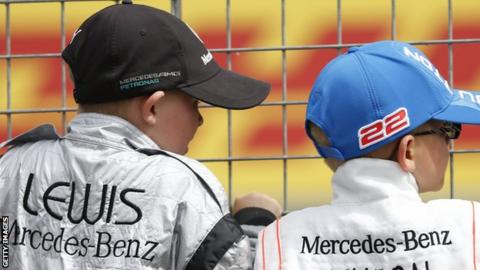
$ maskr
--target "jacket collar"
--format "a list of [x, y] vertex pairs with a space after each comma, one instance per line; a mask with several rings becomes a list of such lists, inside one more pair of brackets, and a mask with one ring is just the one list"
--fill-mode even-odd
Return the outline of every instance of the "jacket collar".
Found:
[[421, 201], [418, 191], [418, 187], [414, 177], [411, 173], [403, 171], [398, 163], [392, 161], [369, 158], [357, 158], [347, 162], [338, 168], [333, 177], [333, 204], [346, 204], [370, 202], [393, 197], [401, 199]]
[[79, 113], [70, 123], [68, 130], [68, 134], [64, 137], [69, 138], [83, 138], [96, 141], [104, 144], [115, 145], [121, 147], [126, 147], [131, 148], [133, 144], [137, 148], [160, 149], [156, 143], [140, 130], [128, 121], [122, 118], [110, 115], [94, 113]]

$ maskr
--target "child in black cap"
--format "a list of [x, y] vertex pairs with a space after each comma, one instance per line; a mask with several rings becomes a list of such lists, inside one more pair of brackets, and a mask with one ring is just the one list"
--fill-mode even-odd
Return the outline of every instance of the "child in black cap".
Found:
[[[72, 121], [65, 136], [59, 138], [51, 125], [44, 125], [3, 144], [11, 147], [0, 161], [0, 215], [9, 217], [7, 240], [10, 248], [10, 266], [14, 269], [250, 269], [252, 261], [248, 240], [238, 224], [229, 213], [229, 205], [223, 188], [214, 175], [202, 164], [184, 156], [192, 139], [203, 120], [198, 108], [199, 100], [213, 105], [231, 109], [244, 109], [256, 106], [266, 98], [270, 88], [268, 84], [220, 68], [198, 37], [186, 24], [166, 12], [145, 6], [128, 3], [107, 7], [87, 19], [75, 33], [62, 55], [70, 67], [75, 84], [74, 95], [80, 112]], [[257, 201], [257, 205], [270, 211], [263, 212], [271, 222], [282, 211], [277, 201], [260, 194], [245, 199]], [[243, 210], [242, 220], [249, 219]], [[248, 202], [249, 208], [256, 203]]]

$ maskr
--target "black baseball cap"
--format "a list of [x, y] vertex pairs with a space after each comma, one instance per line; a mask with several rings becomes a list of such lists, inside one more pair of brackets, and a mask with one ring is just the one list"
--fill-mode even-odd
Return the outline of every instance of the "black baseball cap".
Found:
[[70, 67], [75, 82], [74, 97], [78, 104], [100, 103], [150, 94], [158, 90], [180, 90], [193, 97], [212, 105], [232, 109], [246, 109], [257, 105], [265, 99], [271, 89], [268, 83], [244, 76], [219, 67], [196, 33], [187, 25], [179, 19], [167, 12], [148, 6], [133, 4], [129, 1], [110, 6], [94, 14], [83, 23], [74, 34], [70, 43], [61, 54]]

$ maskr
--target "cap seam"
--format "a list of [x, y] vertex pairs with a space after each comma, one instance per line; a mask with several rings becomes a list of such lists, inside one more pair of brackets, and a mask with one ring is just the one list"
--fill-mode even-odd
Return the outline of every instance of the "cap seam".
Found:
[[118, 65], [118, 51], [116, 39], [117, 39], [118, 27], [119, 20], [117, 19], [118, 13], [119, 12], [115, 12], [114, 15], [115, 16], [114, 19], [115, 23], [114, 24], [114, 28], [112, 32], [111, 39], [111, 43], [110, 48], [111, 46], [111, 52], [110, 54], [113, 60], [110, 66], [113, 68]]
[[171, 26], [171, 22], [166, 20], [163, 20], [163, 17], [162, 19], [167, 26], [173, 34], [174, 36], [175, 34], [175, 41], [178, 46], [178, 55], [181, 56], [180, 63], [182, 67], [182, 74], [184, 74], [183, 79], [184, 81], [188, 81], [189, 75], [188, 70], [186, 66], [186, 64], [184, 60], [185, 55], [184, 52], [185, 50], [181, 42], [179, 41], [181, 40], [175, 28]]
[[383, 117], [383, 112], [381, 108], [380, 103], [376, 94], [375, 94], [372, 80], [370, 78], [369, 73], [363, 61], [362, 55], [357, 53], [354, 53], [354, 55], [358, 61], [362, 71], [361, 73], [365, 80], [365, 81], [370, 98], [372, 106], [374, 108], [377, 119], [379, 119]]
[[[435, 112], [430, 114], [430, 120], [434, 118], [437, 115], [444, 112], [446, 110], [450, 107], [451, 107], [451, 103], [453, 103], [455, 97], [454, 96], [453, 94], [452, 97], [450, 101], [442, 108], [439, 110]], [[458, 90], [452, 89], [452, 91], [456, 91]]]

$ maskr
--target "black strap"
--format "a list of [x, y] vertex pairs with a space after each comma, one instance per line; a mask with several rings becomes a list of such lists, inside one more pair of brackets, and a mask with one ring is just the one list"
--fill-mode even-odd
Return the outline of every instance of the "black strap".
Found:
[[232, 245], [240, 239], [244, 234], [243, 230], [233, 218], [230, 213], [221, 218], [205, 238], [188, 263], [185, 270], [207, 270], [214, 269], [215, 267]]
[[275, 215], [267, 209], [256, 207], [247, 207], [240, 210], [234, 214], [234, 218], [239, 224], [254, 225], [259, 225], [266, 226], [270, 224], [277, 219]]
[[184, 165], [191, 171], [192, 171], [197, 178], [210, 196], [211, 196], [218, 206], [222, 214], [224, 212], [223, 211], [220, 203], [213, 191], [204, 179], [186, 163], [180, 159], [164, 151], [158, 149], [142, 148], [137, 148], [127, 140], [126, 142], [137, 151], [144, 154], [149, 156], [153, 155], [157, 155], [159, 154], [173, 158], [180, 162]]

